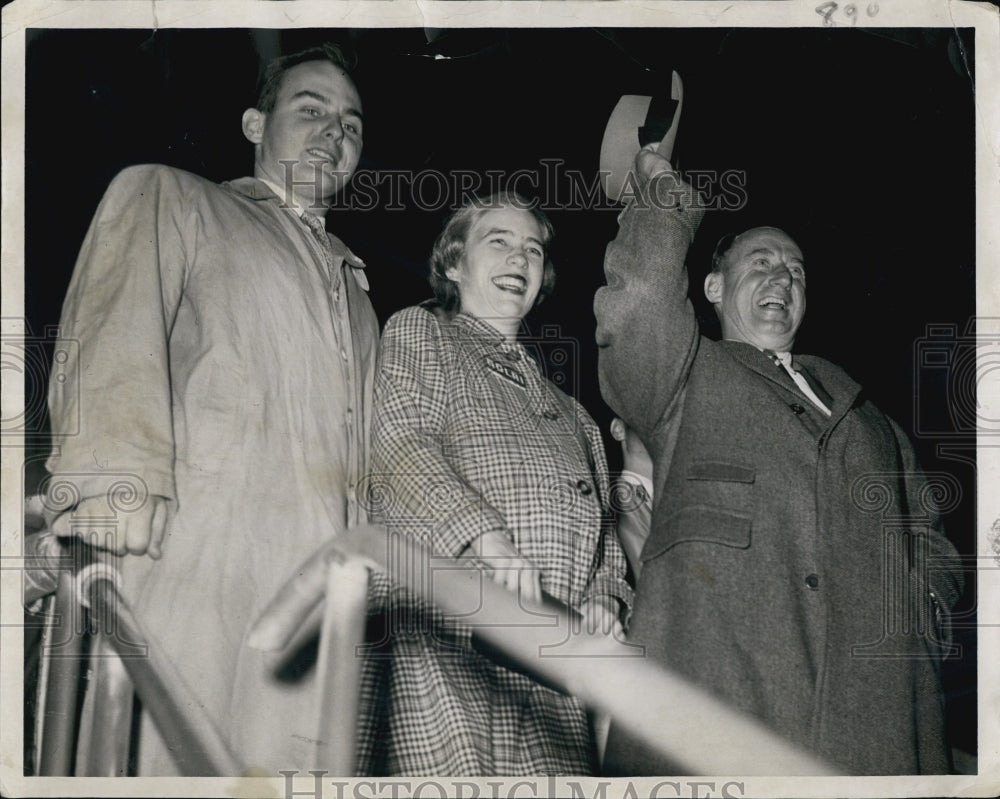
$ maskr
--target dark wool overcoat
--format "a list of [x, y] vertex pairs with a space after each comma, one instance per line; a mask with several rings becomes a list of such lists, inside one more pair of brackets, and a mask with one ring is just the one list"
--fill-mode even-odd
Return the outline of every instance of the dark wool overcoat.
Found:
[[[621, 217], [619, 234], [606, 251], [607, 285], [596, 294], [601, 387], [608, 404], [638, 432], [654, 459], [654, 509], [629, 634], [649, 655], [851, 774], [944, 773], [948, 768], [939, 662], [943, 622], [962, 589], [955, 551], [940, 529], [939, 505], [956, 499], [956, 484], [950, 476], [923, 474], [904, 432], [866, 399], [863, 389], [839, 368], [817, 357], [800, 356], [797, 366], [830, 397], [832, 416], [824, 416], [765, 355], [750, 345], [701, 337], [690, 300], [684, 258], [700, 218], [688, 192], [667, 203], [636, 202]], [[611, 774], [678, 774], [685, 767], [633, 741], [613, 726], [604, 769]], [[670, 715], [651, 698], [650, 712]]]

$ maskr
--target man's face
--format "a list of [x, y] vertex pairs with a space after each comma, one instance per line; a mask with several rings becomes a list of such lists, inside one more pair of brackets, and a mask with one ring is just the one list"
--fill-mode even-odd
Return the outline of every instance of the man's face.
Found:
[[787, 234], [775, 228], [755, 228], [738, 236], [725, 258], [722, 273], [713, 272], [705, 280], [705, 294], [714, 305], [721, 322], [723, 338], [745, 342], [763, 349], [786, 351], [791, 349], [806, 308], [805, 270], [801, 250]]
[[362, 118], [360, 97], [352, 81], [342, 69], [327, 61], [311, 61], [291, 67], [282, 78], [273, 110], [265, 115], [253, 108], [244, 113], [244, 133], [255, 145], [255, 175], [287, 188], [291, 196], [306, 208], [320, 209], [329, 204], [329, 200], [346, 185], [357, 166], [362, 148]]
[[542, 231], [537, 221], [528, 211], [507, 207], [483, 212], [469, 230], [461, 263], [447, 272], [447, 276], [457, 283], [462, 311], [497, 324], [518, 323], [533, 306], [542, 282], [545, 256]]

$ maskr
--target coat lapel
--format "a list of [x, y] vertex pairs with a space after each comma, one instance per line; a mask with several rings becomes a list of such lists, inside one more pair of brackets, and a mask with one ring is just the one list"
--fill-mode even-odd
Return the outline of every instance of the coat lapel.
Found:
[[847, 374], [844, 370], [816, 356], [804, 355], [800, 356], [796, 355], [795, 359], [810, 380], [822, 387], [830, 397], [833, 403], [829, 406], [832, 412], [831, 420], [839, 420], [857, 403], [862, 392], [862, 387]]
[[[814, 390], [819, 389], [818, 394], [831, 409], [830, 423], [835, 423], [854, 405], [861, 391], [861, 386], [847, 375], [842, 369], [816, 356], [794, 354], [794, 363], [806, 376]], [[746, 343], [733, 341], [719, 341], [721, 348], [737, 362], [772, 383], [786, 389], [791, 388], [798, 391], [790, 377], [766, 355], [755, 347]]]

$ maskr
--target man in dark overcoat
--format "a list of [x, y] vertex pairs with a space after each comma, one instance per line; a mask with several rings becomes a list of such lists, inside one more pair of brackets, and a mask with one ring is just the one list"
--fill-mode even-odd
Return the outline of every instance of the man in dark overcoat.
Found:
[[[862, 388], [838, 367], [818, 357], [790, 355], [806, 307], [806, 272], [802, 251], [787, 234], [777, 228], [756, 228], [721, 243], [703, 288], [721, 320], [723, 341], [701, 337], [690, 300], [684, 258], [702, 216], [694, 194], [652, 148], [643, 148], [635, 163], [641, 191], [621, 217], [619, 234], [607, 249], [605, 266], [608, 283], [595, 298], [601, 389], [608, 404], [640, 437], [655, 462], [652, 529], [641, 554], [642, 570], [628, 636], [657, 660], [851, 774], [947, 773], [949, 765], [939, 667], [947, 615], [963, 587], [955, 550], [943, 534], [932, 488], [939, 476], [922, 473], [905, 433], [866, 399]], [[684, 764], [672, 762], [611, 726], [605, 772], [618, 775], [684, 774]], [[651, 700], [650, 712], [669, 717], [670, 709]]]

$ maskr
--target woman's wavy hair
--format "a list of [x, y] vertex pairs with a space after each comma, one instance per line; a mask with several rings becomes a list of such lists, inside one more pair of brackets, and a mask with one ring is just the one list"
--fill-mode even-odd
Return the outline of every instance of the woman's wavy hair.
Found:
[[547, 216], [531, 202], [515, 192], [497, 192], [487, 196], [475, 198], [451, 214], [435, 242], [431, 253], [429, 281], [439, 308], [451, 314], [461, 311], [458, 284], [447, 276], [448, 271], [459, 265], [464, 254], [468, 235], [471, 228], [482, 215], [489, 211], [504, 208], [515, 208], [529, 212], [542, 230], [542, 243], [545, 253], [542, 281], [535, 305], [539, 304], [553, 291], [556, 280], [555, 268], [548, 254], [549, 245], [554, 237], [554, 230]]

